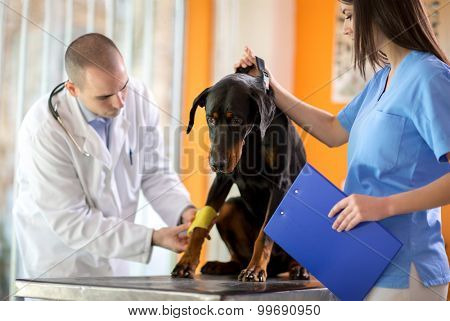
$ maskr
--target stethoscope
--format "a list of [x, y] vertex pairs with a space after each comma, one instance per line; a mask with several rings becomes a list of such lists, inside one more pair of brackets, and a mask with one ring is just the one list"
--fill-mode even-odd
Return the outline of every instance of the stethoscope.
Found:
[[50, 94], [48, 101], [48, 105], [50, 112], [54, 118], [56, 120], [57, 120], [60, 125], [64, 130], [73, 143], [79, 151], [81, 153], [86, 157], [90, 157], [91, 155], [80, 147], [80, 146], [72, 135], [68, 130], [64, 124], [62, 119], [59, 114], [58, 110], [58, 105], [53, 106], [52, 102], [52, 98], [62, 91], [65, 87], [66, 82], [62, 82], [55, 87]]

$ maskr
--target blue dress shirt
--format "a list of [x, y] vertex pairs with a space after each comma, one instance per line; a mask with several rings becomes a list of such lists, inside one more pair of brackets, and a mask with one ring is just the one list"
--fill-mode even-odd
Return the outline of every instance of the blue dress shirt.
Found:
[[77, 100], [81, 111], [84, 117], [90, 126], [92, 126], [97, 133], [104, 142], [109, 150], [109, 134], [111, 122], [111, 119], [98, 116], [91, 111], [82, 104], [81, 101]]

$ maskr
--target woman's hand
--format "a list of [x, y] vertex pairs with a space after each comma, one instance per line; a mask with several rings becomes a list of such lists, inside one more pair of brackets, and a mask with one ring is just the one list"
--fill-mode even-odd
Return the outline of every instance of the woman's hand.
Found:
[[251, 49], [246, 46], [245, 46], [243, 55], [242, 56], [238, 63], [237, 62], [234, 66], [234, 70], [240, 67], [245, 68], [251, 66], [255, 67], [251, 69], [249, 73], [250, 75], [255, 77], [260, 75], [260, 74], [256, 67], [256, 59]]
[[349, 231], [360, 223], [366, 221], [377, 221], [390, 216], [389, 205], [388, 198], [382, 197], [375, 197], [364, 195], [353, 194], [338, 202], [331, 210], [327, 217], [333, 217], [342, 210], [333, 224], [332, 228], [340, 232], [344, 230]]
[[[249, 75], [256, 77], [261, 75], [259, 74], [261, 74], [256, 65], [256, 58], [253, 52], [249, 47], [245, 46], [243, 55], [239, 61], [239, 62], [234, 65], [234, 69], [236, 69], [240, 67], [245, 68], [250, 66], [254, 67], [250, 70]], [[266, 70], [269, 75], [270, 81], [271, 83], [274, 82], [272, 75], [266, 65], [265, 68]]]

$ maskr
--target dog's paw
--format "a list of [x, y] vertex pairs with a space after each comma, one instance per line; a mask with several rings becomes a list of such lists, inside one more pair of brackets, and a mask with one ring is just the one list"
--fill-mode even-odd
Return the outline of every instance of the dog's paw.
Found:
[[185, 260], [181, 260], [175, 267], [170, 275], [175, 278], [193, 278], [194, 276], [197, 265], [189, 262]]
[[292, 280], [309, 280], [310, 278], [310, 274], [308, 270], [300, 265], [294, 265], [296, 266], [292, 266], [289, 270], [289, 278]]
[[238, 280], [244, 282], [265, 282], [267, 279], [267, 274], [266, 270], [261, 267], [257, 266], [250, 266], [246, 269], [242, 270], [238, 277]]
[[235, 275], [239, 273], [241, 269], [241, 265], [237, 262], [233, 261], [228, 262], [210, 261], [209, 260], [201, 269], [201, 273], [203, 274], [214, 275], [228, 275], [233, 274]]

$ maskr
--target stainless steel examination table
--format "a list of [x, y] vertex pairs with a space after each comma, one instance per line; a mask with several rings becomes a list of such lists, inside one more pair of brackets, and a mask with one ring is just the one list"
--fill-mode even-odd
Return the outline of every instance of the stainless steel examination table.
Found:
[[308, 281], [294, 281], [284, 277], [271, 278], [265, 283], [245, 283], [237, 281], [235, 276], [209, 276], [199, 275], [192, 279], [173, 279], [169, 276], [135, 277], [96, 277], [26, 280], [16, 279], [16, 297], [50, 300], [189, 300], [291, 300], [311, 301], [336, 300], [335, 296], [315, 279]]

